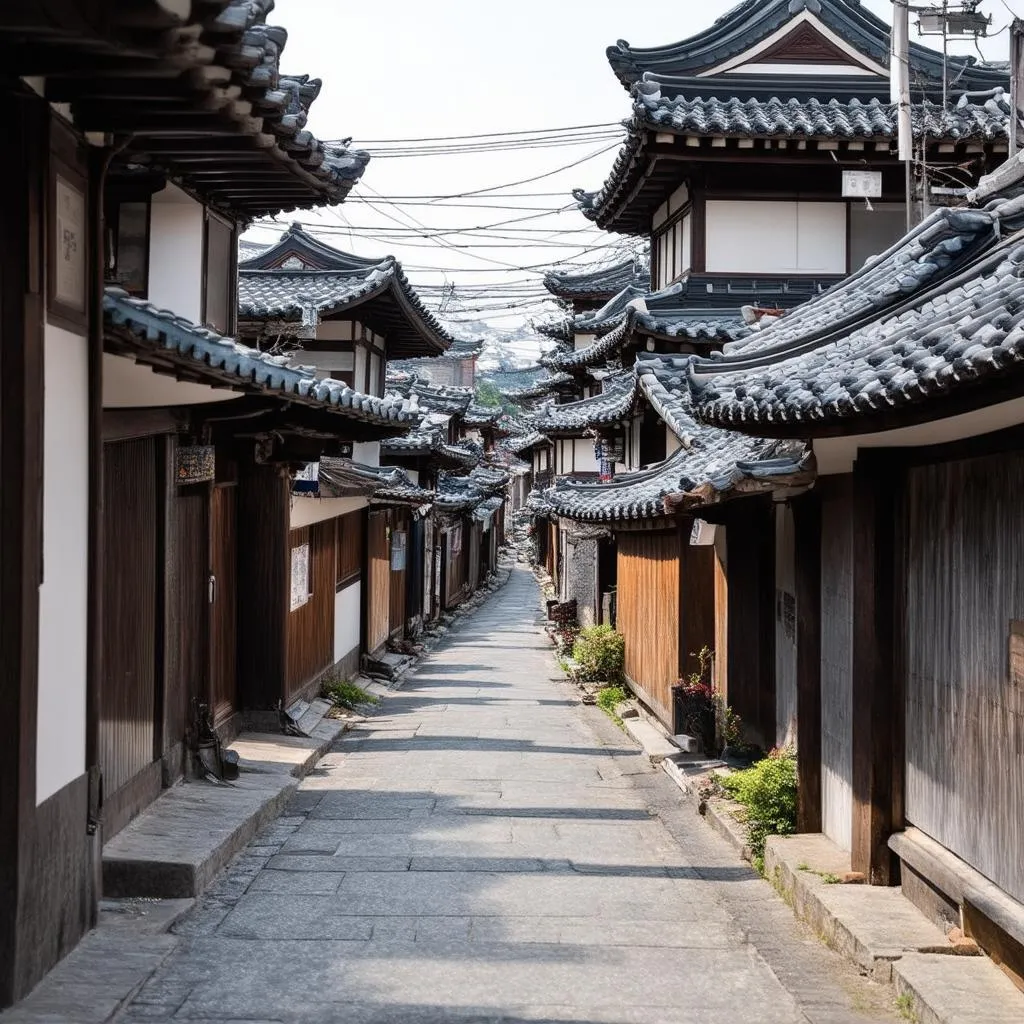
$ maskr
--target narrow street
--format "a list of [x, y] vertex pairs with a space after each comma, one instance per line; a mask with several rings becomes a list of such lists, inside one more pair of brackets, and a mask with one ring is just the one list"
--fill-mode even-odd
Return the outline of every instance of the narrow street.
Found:
[[889, 1020], [889, 997], [801, 931], [788, 909], [697, 817], [665, 774], [652, 770], [620, 730], [597, 709], [579, 705], [570, 686], [560, 679], [541, 622], [536, 584], [520, 565], [507, 586], [462, 623], [363, 727], [346, 735], [305, 782], [288, 812], [241, 855], [177, 929], [183, 945], [127, 1007], [123, 1020], [288, 1022], [559, 1021], [721, 1024], [757, 1020], [760, 1024]]

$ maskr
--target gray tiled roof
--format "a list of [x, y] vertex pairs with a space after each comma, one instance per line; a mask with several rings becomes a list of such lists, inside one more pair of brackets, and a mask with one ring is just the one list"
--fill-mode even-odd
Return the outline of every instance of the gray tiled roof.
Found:
[[573, 318], [573, 328], [575, 333], [590, 333], [601, 334], [620, 323], [626, 311], [630, 306], [650, 294], [649, 288], [638, 287], [632, 284], [627, 286], [613, 296], [599, 309], [590, 313], [580, 314]]
[[443, 465], [468, 467], [476, 465], [479, 460], [478, 454], [462, 446], [448, 444], [445, 438], [445, 431], [436, 426], [422, 425], [417, 429], [396, 437], [381, 440], [381, 455], [399, 456], [403, 455], [431, 457]]
[[533, 416], [534, 428], [542, 433], [578, 432], [593, 426], [618, 422], [630, 416], [636, 400], [637, 378], [630, 368], [609, 377], [604, 381], [604, 391], [596, 396], [569, 403], [546, 405]]
[[[807, 436], [848, 423], [848, 429], [869, 430], [871, 419], [891, 421], [898, 410], [912, 417], [914, 408], [926, 402], [933, 406], [956, 392], [966, 401], [984, 402], [985, 385], [1005, 386], [1024, 375], [1024, 197], [992, 200], [985, 210], [959, 214], [964, 225], [977, 221], [977, 232], [968, 237], [977, 243], [927, 274], [922, 281], [906, 279], [907, 293], [875, 309], [868, 301], [862, 315], [843, 318], [835, 313], [836, 294], [829, 293], [765, 331], [756, 351], [741, 347], [714, 360], [695, 360], [690, 373], [690, 387], [699, 416], [709, 422], [748, 431], [791, 432]], [[925, 223], [925, 234], [953, 215], [939, 212]], [[913, 248], [920, 232], [896, 249], [896, 255]], [[856, 303], [857, 280], [849, 284], [851, 303]], [[1008, 236], [997, 242], [997, 229]]]
[[284, 357], [270, 355], [242, 345], [141, 299], [133, 298], [120, 289], [110, 288], [105, 292], [103, 306], [109, 344], [128, 350], [140, 363], [169, 363], [191, 377], [197, 376], [214, 386], [228, 386], [244, 391], [273, 395], [366, 421], [396, 426], [418, 422], [419, 414], [401, 395], [388, 394], [381, 398], [356, 392], [341, 381], [317, 378], [312, 368], [293, 365]]
[[[399, 262], [391, 255], [378, 260], [358, 257], [327, 245], [295, 223], [290, 226], [277, 244], [240, 263], [238, 278], [239, 310], [242, 321], [281, 319], [315, 323], [322, 317], [365, 306], [368, 320], [383, 324], [378, 333], [387, 334], [389, 343], [403, 342], [419, 350], [444, 351], [454, 340], [424, 304], [409, 282]], [[388, 303], [371, 304], [386, 296]]]
[[482, 427], [496, 424], [503, 414], [503, 410], [498, 406], [482, 406], [474, 400], [470, 402], [462, 418], [464, 425], [472, 427]]
[[348, 459], [322, 458], [319, 464], [319, 492], [321, 496], [343, 496], [357, 489], [369, 494], [372, 503], [395, 503], [425, 505], [434, 501], [436, 492], [417, 486], [403, 468], [390, 466], [376, 467], [360, 464]]
[[[645, 48], [634, 47], [622, 39], [605, 51], [613, 70], [626, 90], [649, 73], [673, 75], [705, 73], [785, 30], [786, 26], [806, 11], [822, 22], [828, 30], [870, 61], [888, 67], [890, 25], [856, 0], [745, 0], [713, 23], [710, 28], [682, 41]], [[965, 89], [980, 91], [1005, 82], [1006, 69], [980, 63], [975, 57], [955, 55], [947, 59], [949, 80], [956, 81]], [[913, 41], [909, 47], [913, 80], [941, 86], [943, 72], [943, 54]]]
[[501, 447], [514, 454], [519, 455], [539, 445], [547, 444], [547, 438], [538, 431], [534, 430], [526, 434], [514, 436], [504, 439], [500, 443]]
[[[638, 82], [634, 112], [635, 123], [654, 130], [725, 136], [844, 139], [875, 138], [895, 138], [898, 133], [896, 106], [876, 95], [865, 100], [852, 96], [849, 100], [788, 97], [784, 94], [767, 98], [736, 95], [734, 83], [666, 80]], [[941, 104], [926, 101], [912, 105], [912, 123], [915, 136], [958, 141], [977, 140], [1007, 140], [1009, 127], [1009, 93], [1000, 91], [983, 103], [968, 102], [944, 109]]]
[[435, 412], [450, 415], [464, 415], [472, 404], [474, 392], [472, 388], [444, 385], [435, 385], [425, 381], [418, 380], [409, 387], [409, 395], [414, 395], [422, 408]]
[[572, 376], [563, 372], [550, 372], [546, 367], [539, 365], [524, 370], [490, 374], [488, 379], [498, 390], [503, 397], [513, 401], [538, 398], [548, 394], [560, 386], [571, 385], [574, 380]]
[[543, 281], [544, 287], [555, 296], [572, 300], [584, 298], [591, 299], [609, 298], [631, 285], [645, 291], [650, 288], [650, 271], [648, 261], [630, 258], [612, 265], [589, 270], [576, 271], [552, 270], [545, 274]]

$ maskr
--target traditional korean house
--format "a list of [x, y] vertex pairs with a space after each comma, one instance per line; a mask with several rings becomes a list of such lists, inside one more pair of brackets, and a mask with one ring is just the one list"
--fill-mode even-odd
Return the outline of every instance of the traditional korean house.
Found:
[[456, 337], [449, 348], [442, 354], [425, 358], [411, 358], [391, 361], [390, 367], [396, 371], [417, 374], [436, 386], [474, 387], [477, 373], [477, 362], [483, 351], [482, 341]]
[[[610, 65], [634, 103], [626, 140], [603, 187], [596, 193], [577, 192], [583, 213], [608, 231], [650, 236], [652, 285], [656, 290], [686, 278], [736, 296], [755, 291], [755, 283], [786, 278], [840, 279], [903, 236], [907, 224], [904, 166], [896, 154], [897, 112], [890, 100], [888, 25], [855, 0], [748, 0], [701, 34], [671, 45], [637, 49], [622, 41], [607, 50]], [[953, 182], [968, 186], [1001, 161], [1007, 149], [1008, 78], [1006, 68], [983, 65], [971, 57], [949, 57], [915, 44], [910, 47], [910, 73], [913, 84], [912, 122], [918, 163], [948, 186]], [[927, 187], [922, 192], [926, 205], [934, 198]]]
[[[569, 543], [595, 542], [601, 547], [599, 558], [583, 560], [588, 569], [597, 568], [597, 578], [588, 585], [602, 595], [615, 590], [615, 626], [625, 639], [627, 681], [647, 707], [673, 732], [678, 730], [672, 688], [681, 678], [697, 671], [702, 648], [717, 654], [726, 646], [725, 625], [728, 609], [718, 606], [727, 597], [716, 581], [716, 540], [691, 543], [698, 508], [740, 493], [766, 490], [777, 477], [795, 481], [802, 472], [803, 446], [755, 439], [702, 426], [693, 419], [687, 391], [664, 387], [651, 373], [662, 361], [654, 357], [633, 375], [651, 407], [676, 440], [673, 452], [650, 466], [623, 472], [607, 483], [561, 479], [542, 496], [552, 514], [565, 526]], [[760, 716], [760, 694], [755, 685], [749, 700], [738, 685], [728, 690], [728, 698], [756, 729]], [[743, 624], [733, 616], [733, 628], [749, 646], [752, 639], [743, 632]], [[671, 495], [686, 495], [672, 509], [665, 505]], [[749, 662], [756, 663], [756, 649]]]
[[[63, 0], [45, 7], [17, 2], [0, 12], [1, 87], [7, 103], [1, 334], [0, 475], [4, 481], [0, 530], [0, 688], [7, 710], [0, 780], [4, 884], [0, 892], [0, 1006], [25, 994], [95, 921], [102, 843], [182, 768], [188, 700], [233, 700], [235, 629], [247, 583], [235, 554], [258, 530], [245, 513], [243, 478], [257, 451], [264, 476], [351, 429], [374, 438], [400, 428], [398, 406], [358, 395], [234, 343], [234, 241], [240, 224], [264, 213], [341, 201], [366, 167], [366, 154], [320, 143], [304, 126], [320, 82], [281, 74], [278, 61], [286, 33], [264, 23], [272, 3], [214, 1], [190, 6], [113, 0], [100, 8]], [[238, 583], [238, 607], [226, 600], [233, 583]]]
[[1022, 406], [1020, 368], [1024, 363], [1022, 165], [1015, 159], [976, 191], [970, 209], [937, 211], [893, 248], [841, 286], [713, 360], [696, 360], [686, 372], [695, 410], [709, 424], [749, 433], [808, 438], [819, 475], [813, 491], [790, 502], [792, 539], [778, 548], [777, 563], [792, 580], [796, 632], [795, 679], [802, 829], [825, 832], [873, 883], [894, 884], [941, 924], [961, 926], [1020, 980], [1024, 972], [1024, 902], [1020, 675], [1024, 593], [1020, 575]]
[[543, 284], [546, 290], [565, 304], [573, 315], [594, 311], [602, 307], [616, 295], [628, 288], [636, 288], [642, 293], [650, 290], [650, 272], [646, 257], [636, 256], [609, 265], [588, 270], [574, 271], [555, 269], [549, 271], [544, 275]]

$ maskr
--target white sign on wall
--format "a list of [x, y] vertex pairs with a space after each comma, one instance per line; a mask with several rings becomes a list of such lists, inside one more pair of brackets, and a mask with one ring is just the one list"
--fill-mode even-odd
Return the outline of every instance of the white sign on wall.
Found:
[[291, 575], [290, 598], [290, 610], [294, 611], [308, 603], [310, 596], [310, 545], [306, 543], [291, 549]]
[[882, 198], [882, 175], [881, 171], [844, 170], [842, 194], [844, 198]]

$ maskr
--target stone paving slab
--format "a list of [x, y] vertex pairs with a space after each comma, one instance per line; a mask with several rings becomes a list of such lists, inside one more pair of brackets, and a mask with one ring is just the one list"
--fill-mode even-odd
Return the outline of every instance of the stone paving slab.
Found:
[[265, 826], [279, 816], [298, 785], [298, 780], [308, 772], [339, 735], [344, 725], [334, 720], [323, 720], [309, 737], [256, 734], [243, 734], [230, 747], [239, 754], [240, 778], [229, 783], [216, 784], [202, 780], [186, 781], [165, 791], [152, 805], [103, 847], [103, 893], [113, 897], [185, 898], [199, 895], [229, 860]]

